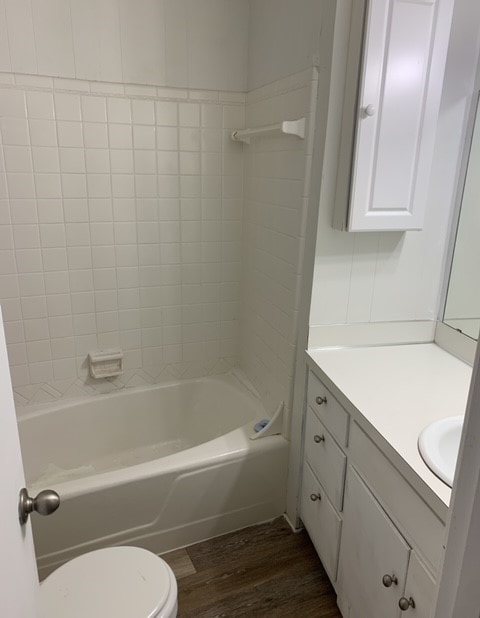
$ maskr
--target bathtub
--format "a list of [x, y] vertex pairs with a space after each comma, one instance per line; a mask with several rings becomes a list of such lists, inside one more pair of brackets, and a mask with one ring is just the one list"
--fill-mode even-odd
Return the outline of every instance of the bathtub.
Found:
[[288, 445], [282, 436], [265, 437], [254, 441], [249, 439], [255, 423], [266, 415], [261, 403], [234, 374], [125, 390], [117, 393], [35, 408], [21, 415], [18, 422], [27, 484], [31, 495], [45, 488], [55, 489], [62, 497], [59, 511], [48, 517], [33, 516], [32, 521], [39, 571], [42, 578], [63, 562], [87, 551], [110, 545], [131, 544], [161, 553], [278, 516], [284, 512]]

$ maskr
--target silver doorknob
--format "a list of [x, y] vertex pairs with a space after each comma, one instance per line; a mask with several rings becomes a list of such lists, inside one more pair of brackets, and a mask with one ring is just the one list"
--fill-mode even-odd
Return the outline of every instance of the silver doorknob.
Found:
[[388, 588], [392, 586], [393, 584], [397, 585], [398, 581], [397, 577], [393, 574], [394, 575], [385, 574], [382, 579], [382, 582], [384, 586]]
[[20, 523], [23, 525], [27, 522], [30, 514], [35, 511], [41, 515], [49, 515], [56, 511], [60, 504], [60, 497], [58, 493], [52, 490], [42, 490], [34, 499], [29, 496], [26, 488], [22, 488], [19, 497], [19, 506], [18, 510]]
[[376, 112], [376, 109], [374, 105], [370, 104], [366, 106], [363, 109], [365, 116], [370, 117], [374, 116]]
[[315, 400], [318, 405], [323, 405], [321, 404], [327, 403], [327, 397], [317, 396]]
[[415, 603], [412, 597], [408, 599], [405, 597], [400, 598], [400, 599], [398, 604], [400, 609], [404, 611], [408, 610], [411, 606], [411, 608], [415, 608]]

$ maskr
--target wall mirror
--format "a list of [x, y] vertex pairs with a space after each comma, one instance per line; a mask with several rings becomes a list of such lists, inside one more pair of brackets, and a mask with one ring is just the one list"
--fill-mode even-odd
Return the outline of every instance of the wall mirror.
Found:
[[464, 182], [461, 201], [461, 207], [454, 249], [443, 321], [451, 327], [474, 339], [478, 339], [480, 326], [480, 114], [477, 101], [477, 106]]

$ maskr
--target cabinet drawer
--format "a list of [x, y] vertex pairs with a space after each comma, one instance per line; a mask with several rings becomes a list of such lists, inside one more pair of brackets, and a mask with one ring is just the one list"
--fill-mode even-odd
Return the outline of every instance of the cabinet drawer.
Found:
[[385, 508], [392, 516], [410, 544], [416, 546], [427, 560], [434, 573], [438, 571], [443, 551], [443, 544], [445, 532], [444, 524], [400, 474], [396, 469], [358, 425], [354, 421], [350, 433], [349, 462], [353, 464], [367, 482], [372, 491]]
[[343, 447], [347, 445], [347, 438], [349, 419], [349, 415], [333, 396], [325, 387], [312, 371], [309, 371], [307, 399], [308, 403], [328, 429]]
[[308, 407], [307, 412], [305, 430], [305, 451], [306, 457], [313, 471], [324, 488], [329, 498], [337, 510], [341, 512], [343, 505], [343, 495], [346, 464], [346, 457], [336, 443], [331, 435], [320, 421], [312, 410]]
[[[301, 517], [325, 569], [331, 581], [335, 582], [337, 573], [339, 545], [342, 521], [325, 494], [310, 468], [308, 463], [304, 462], [301, 502]], [[320, 499], [311, 500], [311, 497], [320, 495]]]

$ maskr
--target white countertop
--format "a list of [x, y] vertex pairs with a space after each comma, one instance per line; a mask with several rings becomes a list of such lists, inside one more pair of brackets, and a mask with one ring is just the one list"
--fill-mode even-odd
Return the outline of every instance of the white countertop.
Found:
[[451, 490], [429, 470], [419, 454], [417, 446], [418, 435], [431, 422], [446, 417], [465, 413], [472, 368], [434, 344], [421, 344], [374, 347], [314, 349], [306, 351], [310, 366], [321, 377], [323, 373], [354, 407], [440, 499], [447, 507], [450, 500]]

